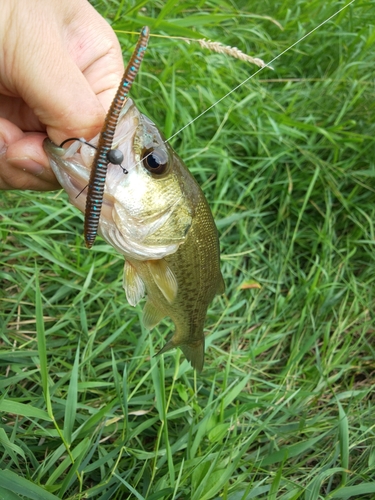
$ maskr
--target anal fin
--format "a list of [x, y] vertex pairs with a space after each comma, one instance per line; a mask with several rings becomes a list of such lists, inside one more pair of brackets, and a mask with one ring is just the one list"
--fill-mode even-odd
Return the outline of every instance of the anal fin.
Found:
[[147, 265], [150, 272], [157, 286], [164, 296], [169, 303], [173, 302], [177, 294], [178, 285], [175, 277], [173, 272], [168, 265], [165, 259], [155, 260], [156, 261], [151, 260], [147, 261]]
[[146, 328], [150, 330], [156, 326], [165, 316], [165, 314], [163, 313], [158, 309], [148, 300], [145, 305], [144, 309], [143, 310], [143, 314], [142, 321], [145, 327]]

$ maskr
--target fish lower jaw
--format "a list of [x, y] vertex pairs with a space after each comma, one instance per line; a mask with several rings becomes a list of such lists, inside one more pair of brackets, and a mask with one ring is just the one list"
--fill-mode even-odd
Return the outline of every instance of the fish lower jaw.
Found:
[[[63, 186], [66, 192], [68, 193], [71, 203], [84, 213], [86, 208], [87, 192], [88, 184], [89, 180], [64, 172], [64, 182]], [[102, 204], [102, 212], [101, 217], [105, 217], [112, 220], [112, 210], [114, 201], [113, 196], [108, 194], [104, 193]]]
[[87, 183], [83, 180], [64, 172], [64, 183], [60, 182], [67, 193], [68, 193], [71, 203], [83, 212], [85, 211], [86, 201], [87, 196], [86, 191]]

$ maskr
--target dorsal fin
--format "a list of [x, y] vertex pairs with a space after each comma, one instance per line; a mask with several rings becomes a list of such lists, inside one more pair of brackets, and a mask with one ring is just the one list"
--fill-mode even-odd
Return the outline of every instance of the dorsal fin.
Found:
[[225, 291], [225, 283], [222, 274], [220, 273], [219, 283], [217, 287], [216, 294], [219, 295], [223, 294]]

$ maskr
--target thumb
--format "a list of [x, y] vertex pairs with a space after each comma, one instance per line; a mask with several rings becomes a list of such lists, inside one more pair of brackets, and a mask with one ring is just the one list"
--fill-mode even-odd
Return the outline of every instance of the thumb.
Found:
[[26, 103], [34, 112], [40, 122], [46, 126], [48, 134], [53, 141], [58, 143], [63, 138], [77, 135], [92, 138], [100, 129], [105, 116], [105, 111], [83, 74], [61, 44], [52, 43], [44, 44], [41, 38], [34, 42], [33, 51], [18, 77], [18, 92]]
[[[55, 2], [34, 2], [32, 8], [22, 17], [17, 19], [16, 33], [22, 33], [22, 40], [15, 40], [12, 51], [10, 76], [6, 75], [8, 81], [6, 87], [16, 96], [20, 96], [33, 111], [41, 123], [46, 126], [48, 135], [56, 142], [68, 136], [80, 135], [90, 138], [94, 136], [100, 129], [105, 116], [105, 111], [92, 88], [79, 67], [73, 57], [79, 58], [81, 48], [79, 39], [72, 36], [68, 41], [66, 32], [67, 28], [63, 21], [53, 12], [49, 12], [49, 5], [53, 6]], [[86, 60], [84, 64], [91, 65]], [[71, 55], [68, 50], [72, 51]]]

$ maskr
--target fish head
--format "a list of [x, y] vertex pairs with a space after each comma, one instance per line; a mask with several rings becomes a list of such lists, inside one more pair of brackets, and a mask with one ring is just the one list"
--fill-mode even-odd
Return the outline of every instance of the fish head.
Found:
[[[194, 216], [194, 192], [197, 188], [190, 174], [178, 156], [164, 139], [155, 124], [138, 110], [132, 100], [128, 99], [120, 114], [112, 149], [120, 150], [124, 158], [121, 166], [109, 163], [106, 177], [102, 208], [99, 226], [99, 234], [110, 244], [126, 257], [141, 260], [159, 259], [176, 252], [178, 248], [185, 240]], [[99, 136], [90, 141], [91, 146], [77, 140], [67, 149], [58, 147], [47, 138], [44, 142], [44, 148], [49, 158], [51, 166], [59, 182], [69, 196], [71, 203], [85, 213], [87, 191], [95, 150], [92, 146], [96, 146]]]

